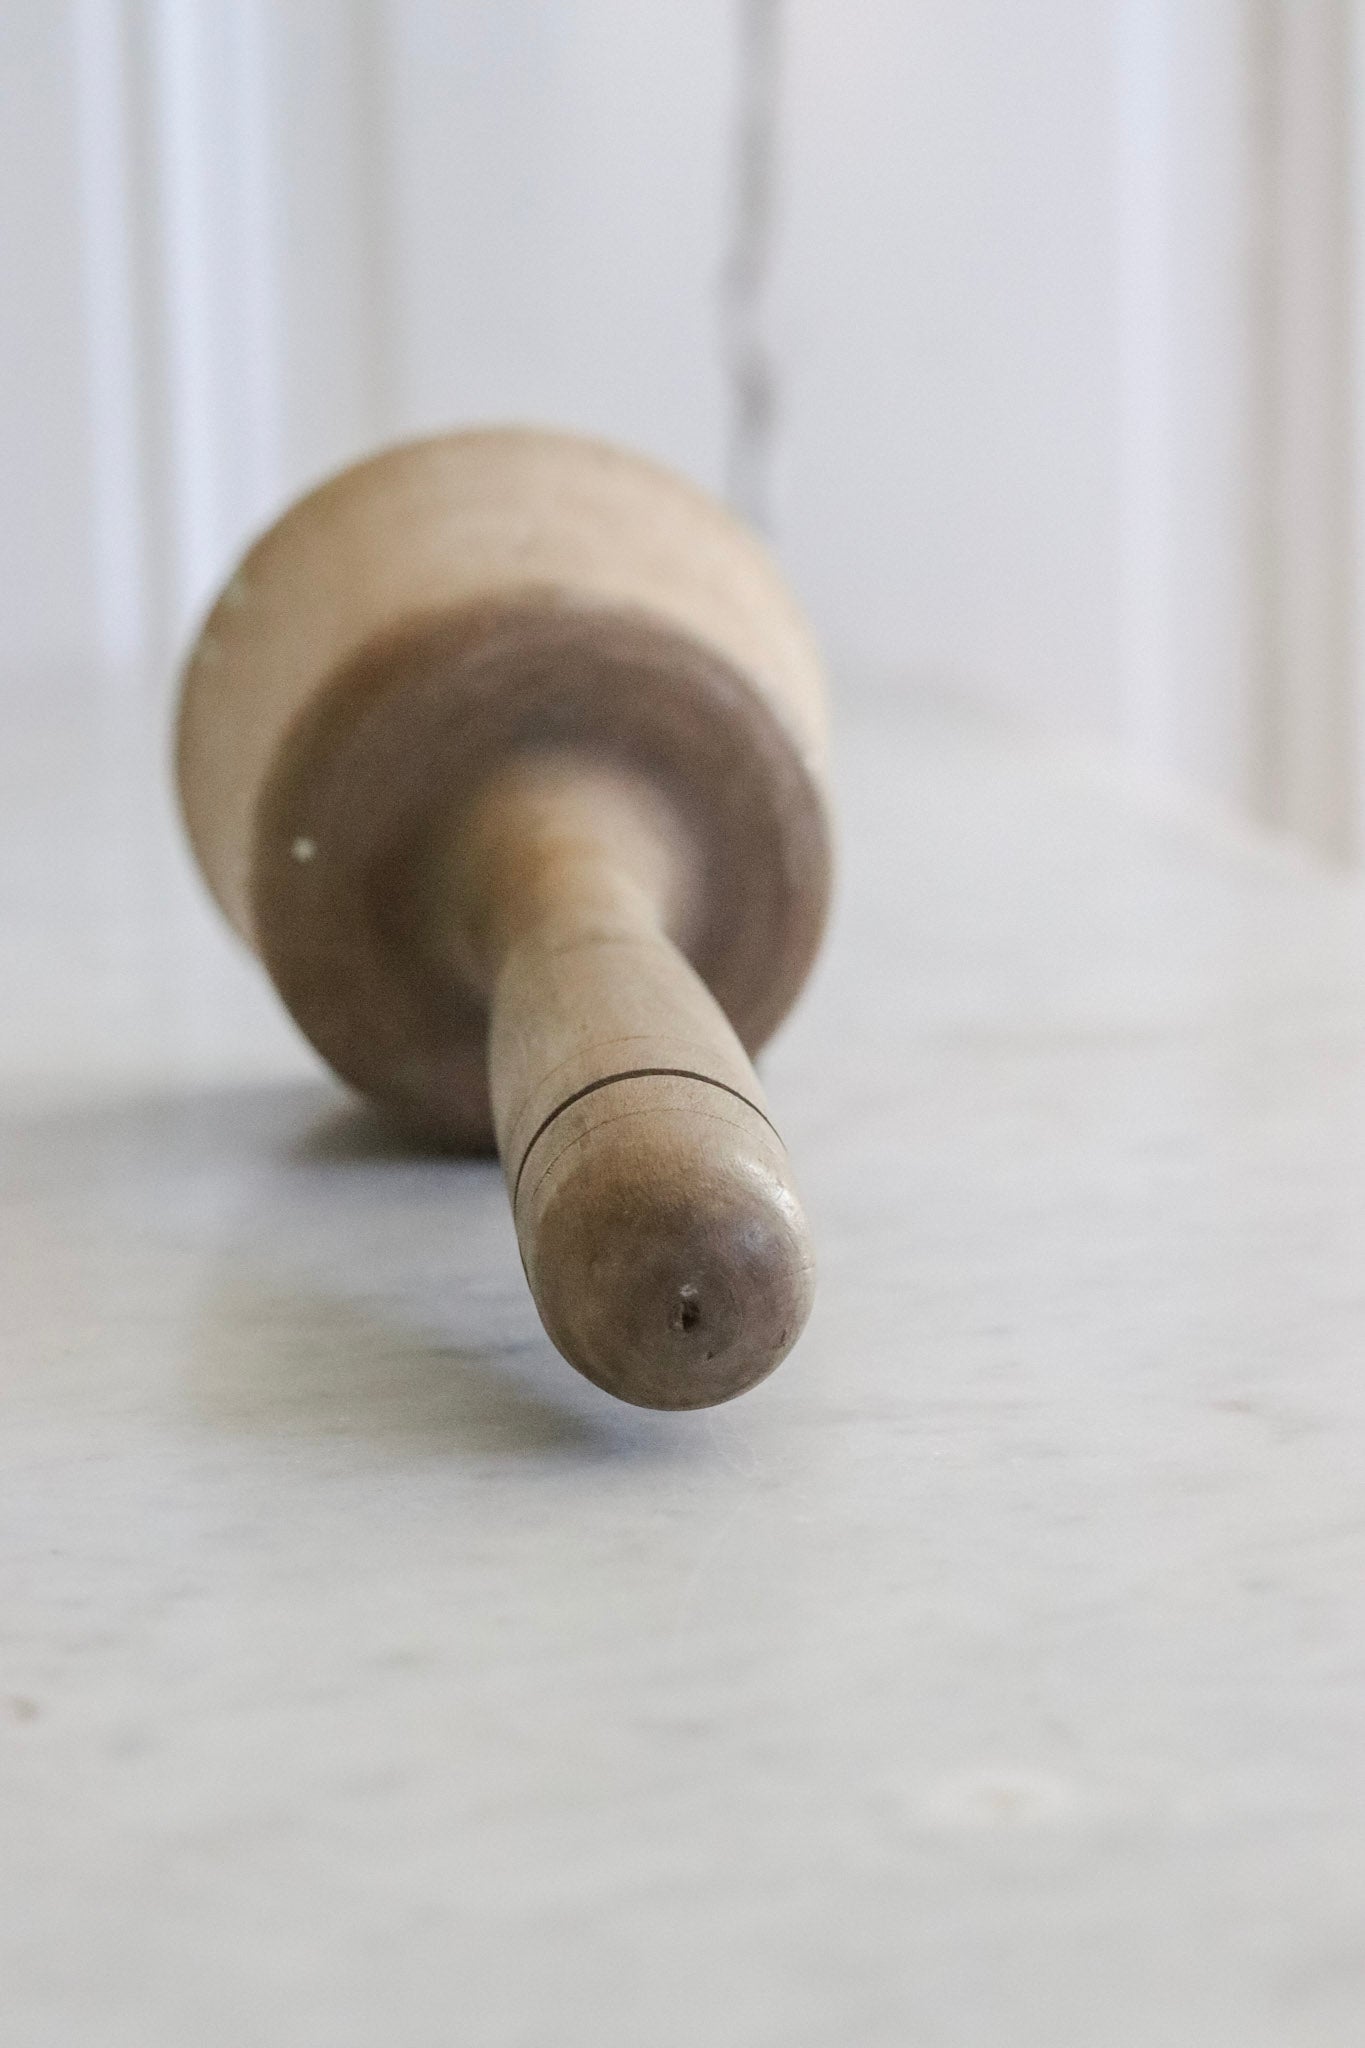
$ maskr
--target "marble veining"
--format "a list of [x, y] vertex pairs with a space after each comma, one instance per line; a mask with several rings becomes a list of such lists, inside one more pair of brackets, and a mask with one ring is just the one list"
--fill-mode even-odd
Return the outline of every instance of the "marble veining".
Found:
[[538, 1332], [495, 1169], [406, 1153], [315, 1070], [256, 973], [201, 903], [177, 846], [150, 731], [92, 686], [87, 717], [31, 718], [0, 757], [0, 922], [8, 974], [0, 1032], [0, 2036], [28, 2048], [447, 2048], [977, 2048], [1348, 2048], [1365, 2030], [1365, 914], [1359, 886], [1128, 785], [1091, 757], [907, 701], [847, 706], [838, 744], [846, 843], [834, 940], [764, 1075], [800, 1168], [822, 1254], [822, 1288], [808, 1335], [771, 1383], [726, 1410], [676, 1417], [625, 1410], [574, 1377]]

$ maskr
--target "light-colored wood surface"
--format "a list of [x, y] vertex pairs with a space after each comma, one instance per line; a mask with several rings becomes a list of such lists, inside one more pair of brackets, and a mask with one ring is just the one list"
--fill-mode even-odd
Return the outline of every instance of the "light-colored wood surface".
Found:
[[813, 1295], [814, 1253], [790, 1164], [743, 1043], [679, 944], [698, 890], [689, 836], [652, 786], [577, 755], [518, 759], [480, 795], [455, 838], [439, 924], [449, 951], [469, 957], [489, 1001], [489, 1079], [494, 1123], [524, 1268], [546, 1330], [565, 1357], [607, 1391], [647, 1407], [708, 1407], [750, 1389], [780, 1363], [804, 1328]]
[[843, 705], [836, 756], [845, 835], [841, 904], [810, 994], [765, 1061], [822, 1245], [822, 1294], [783, 1371], [732, 1408], [665, 1418], [622, 1407], [563, 1370], [535, 1323], [497, 1170], [392, 1150], [316, 1070], [253, 966], [196, 896], [161, 787], [163, 714], [60, 685], [27, 728], [9, 707], [0, 764], [0, 1260], [0, 1814], [0, 2034], [32, 2048], [372, 2048], [628, 2048], [674, 2042], [722, 2047], [1353, 2048], [1365, 2023], [1360, 1927], [1365, 1884], [1365, 911], [1357, 888], [1161, 807], [1078, 758], [927, 712]]
[[380, 452], [304, 497], [252, 546], [227, 583], [186, 660], [177, 727], [177, 770], [186, 824], [204, 875], [228, 917], [256, 948], [299, 1025], [335, 1070], [407, 1124], [469, 1153], [497, 1135], [527, 1277], [547, 1330], [566, 1358], [603, 1389], [644, 1406], [695, 1409], [742, 1393], [778, 1365], [804, 1326], [814, 1284], [811, 1236], [745, 1052], [764, 1044], [802, 987], [824, 928], [829, 889], [823, 674], [809, 632], [769, 553], [725, 507], [644, 457], [581, 436], [519, 427], [460, 432]]

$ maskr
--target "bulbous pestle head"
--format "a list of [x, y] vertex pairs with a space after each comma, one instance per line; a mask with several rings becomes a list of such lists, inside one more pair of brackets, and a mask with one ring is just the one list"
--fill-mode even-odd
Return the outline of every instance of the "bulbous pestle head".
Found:
[[577, 1367], [621, 1397], [660, 1407], [704, 1406], [761, 1379], [795, 1339], [810, 1303], [809, 1234], [749, 1059], [785, 1015], [811, 967], [825, 917], [830, 867], [820, 667], [804, 623], [763, 547], [718, 504], [651, 462], [597, 442], [545, 430], [497, 429], [446, 436], [389, 450], [337, 476], [300, 501], [253, 546], [213, 607], [184, 670], [177, 750], [182, 809], [200, 866], [228, 918], [259, 954], [302, 1031], [344, 1079], [453, 1149], [501, 1151], [527, 1274], [550, 1336]]

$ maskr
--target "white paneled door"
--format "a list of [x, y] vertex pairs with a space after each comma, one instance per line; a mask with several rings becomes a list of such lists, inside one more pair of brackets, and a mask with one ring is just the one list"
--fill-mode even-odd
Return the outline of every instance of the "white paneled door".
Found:
[[1363, 38], [1353, 0], [509, 0], [11, 0], [0, 12], [0, 651], [10, 691], [45, 687], [73, 663], [165, 678], [196, 614], [247, 536], [307, 483], [378, 441], [472, 419], [554, 419], [648, 447], [766, 522], [849, 688], [933, 685], [1119, 742], [1134, 759], [1340, 854], [1360, 846], [1356, 588], [1358, 124]]

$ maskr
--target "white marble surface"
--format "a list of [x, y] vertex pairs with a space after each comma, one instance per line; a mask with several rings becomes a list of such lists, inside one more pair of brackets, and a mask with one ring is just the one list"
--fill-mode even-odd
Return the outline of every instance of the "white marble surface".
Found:
[[816, 984], [767, 1066], [821, 1240], [824, 1284], [809, 1335], [766, 1388], [711, 1416], [642, 1416], [580, 1384], [538, 1334], [495, 1171], [399, 1155], [316, 1074], [182, 869], [144, 720], [54, 686], [48, 717], [6, 720], [0, 763], [0, 1344], [0, 2040], [36, 2048], [962, 2048], [1345, 2048], [1365, 2037], [1365, 909], [1358, 889], [1164, 808], [1079, 757], [923, 711], [850, 710], [841, 739], [846, 841], [840, 920]]

